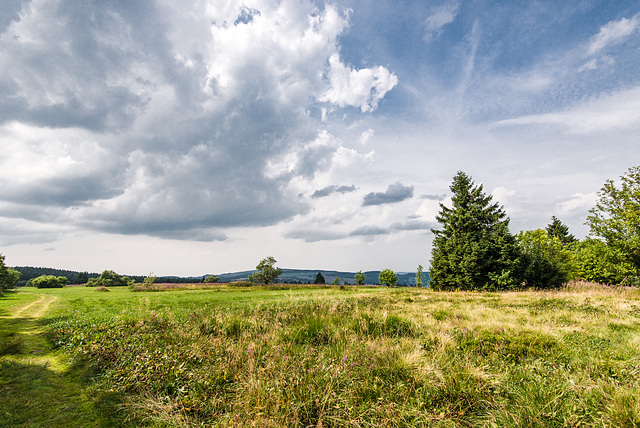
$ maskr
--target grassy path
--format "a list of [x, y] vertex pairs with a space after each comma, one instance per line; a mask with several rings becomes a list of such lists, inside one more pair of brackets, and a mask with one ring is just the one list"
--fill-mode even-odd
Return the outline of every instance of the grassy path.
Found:
[[0, 298], [0, 337], [0, 427], [87, 427], [116, 426], [117, 422], [101, 415], [100, 403], [89, 396], [90, 387], [81, 368], [73, 366], [72, 361], [63, 353], [54, 349], [51, 344], [42, 334], [48, 311], [59, 299], [57, 295], [45, 294], [11, 292]]

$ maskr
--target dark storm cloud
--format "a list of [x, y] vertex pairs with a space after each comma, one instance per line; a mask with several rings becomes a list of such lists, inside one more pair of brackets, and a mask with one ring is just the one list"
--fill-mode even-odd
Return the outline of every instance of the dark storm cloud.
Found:
[[0, 8], [0, 33], [4, 31], [10, 23], [15, 21], [19, 21], [19, 14], [22, 8], [22, 4], [27, 3], [27, 0], [3, 0], [2, 4], [2, 8]]
[[322, 189], [316, 190], [310, 197], [315, 199], [318, 198], [326, 197], [334, 193], [340, 193], [342, 194], [355, 191], [356, 189], [355, 185], [347, 186], [341, 186], [331, 185]]
[[378, 205], [401, 202], [412, 197], [413, 196], [414, 186], [404, 186], [399, 182], [388, 186], [386, 192], [373, 192], [365, 195], [362, 206]]
[[138, 114], [145, 108], [147, 99], [133, 69], [135, 63], [142, 61], [156, 68], [155, 72], [170, 74], [171, 62], [167, 62], [166, 27], [151, 2], [96, 2], [52, 1], [35, 4], [23, 4], [23, 18], [13, 28], [9, 26], [0, 46], [0, 62], [4, 71], [0, 80], [0, 91], [6, 96], [0, 97], [0, 121], [18, 120], [36, 125], [54, 128], [79, 127], [96, 131], [116, 131], [130, 127]]
[[[0, 162], [0, 202], [12, 203], [10, 217], [39, 220], [38, 206], [49, 220], [106, 232], [206, 241], [227, 239], [218, 229], [226, 227], [273, 225], [310, 211], [309, 201], [298, 197], [302, 190], [291, 184], [306, 186], [320, 171], [329, 171], [340, 144], [305, 110], [332, 86], [322, 75], [329, 65], [340, 70], [337, 39], [348, 23], [337, 9], [305, 1], [258, 10], [231, 3], [227, 5], [152, 1], [55, 0], [36, 2], [9, 1], [0, 11], [0, 142], [11, 146], [11, 155]], [[338, 81], [328, 100], [352, 100], [348, 90], [368, 92], [367, 83]], [[337, 186], [323, 191], [344, 193], [356, 190], [353, 186]], [[376, 67], [376, 74], [387, 70]]]
[[7, 183], [0, 180], [3, 189], [0, 193], [1, 200], [29, 205], [66, 207], [90, 202], [97, 199], [110, 198], [121, 194], [123, 190], [108, 173], [115, 170], [105, 168], [105, 174], [80, 174], [68, 177], [54, 177], [46, 181], [36, 184], [30, 183], [23, 185], [19, 183]]

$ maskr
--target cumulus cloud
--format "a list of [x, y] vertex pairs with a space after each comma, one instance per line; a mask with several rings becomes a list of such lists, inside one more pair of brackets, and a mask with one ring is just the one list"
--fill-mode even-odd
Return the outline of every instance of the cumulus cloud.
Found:
[[357, 140], [361, 143], [359, 144], [365, 145], [375, 134], [375, 130], [371, 129], [367, 129], [366, 131], [361, 132]]
[[491, 193], [493, 198], [497, 201], [503, 205], [506, 205], [509, 201], [510, 198], [516, 194], [516, 190], [510, 190], [504, 187], [499, 186], [495, 188]]
[[597, 201], [597, 195], [596, 191], [591, 193], [577, 193], [572, 195], [568, 198], [558, 204], [559, 212], [562, 215], [571, 215], [577, 212], [585, 212], [590, 209], [594, 207]]
[[355, 185], [347, 186], [341, 186], [331, 185], [321, 189], [317, 190], [311, 195], [312, 199], [326, 197], [334, 193], [340, 193], [342, 194], [355, 191], [356, 189]]
[[458, 13], [460, 6], [458, 2], [451, 2], [433, 9], [430, 15], [425, 21], [425, 31], [424, 38], [427, 42], [438, 37], [442, 32], [444, 27], [454, 21]]
[[631, 19], [623, 18], [618, 21], [612, 21], [603, 26], [600, 30], [599, 33], [591, 38], [587, 51], [587, 55], [593, 55], [603, 50], [608, 46], [614, 45], [622, 42], [630, 35], [634, 33], [640, 26], [640, 14], [636, 14]]
[[387, 204], [400, 202], [410, 198], [413, 196], [414, 186], [405, 186], [398, 182], [389, 186], [385, 192], [372, 192], [366, 195], [365, 195], [362, 206], [365, 206]]
[[[347, 14], [332, 5], [316, 5], [313, 1], [275, 2], [270, 0], [213, 2], [162, 0], [140, 3], [122, 1], [90, 3], [82, 7], [64, 0], [31, 0], [0, 15], [0, 143], [5, 154], [0, 160], [0, 203], [0, 216], [61, 222], [99, 231], [207, 241], [228, 239], [220, 230], [225, 227], [276, 224], [309, 211], [309, 203], [299, 197], [301, 183], [311, 183], [317, 172], [361, 156], [323, 129], [321, 121], [306, 113], [321, 102], [331, 108], [355, 107], [370, 113], [397, 83], [397, 77], [383, 66], [356, 70], [340, 63], [338, 38], [349, 26]], [[346, 185], [331, 191], [352, 191]], [[46, 214], [34, 207], [48, 206]]]
[[357, 70], [342, 64], [338, 54], [333, 54], [329, 59], [329, 70], [328, 74], [329, 88], [326, 93], [319, 97], [320, 101], [330, 102], [342, 107], [350, 106], [360, 108], [362, 112], [369, 112], [376, 109], [380, 100], [392, 89], [397, 85], [398, 79], [396, 75], [390, 72], [385, 67], [369, 68]]

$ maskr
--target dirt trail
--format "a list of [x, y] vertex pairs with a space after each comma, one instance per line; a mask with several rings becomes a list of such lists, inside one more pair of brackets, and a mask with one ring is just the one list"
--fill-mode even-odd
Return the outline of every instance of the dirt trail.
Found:
[[39, 295], [39, 299], [26, 305], [25, 307], [19, 308], [12, 314], [10, 318], [20, 318], [24, 317], [33, 318], [39, 318], [43, 317], [50, 307], [52, 303], [58, 300], [58, 296], [41, 294], [43, 295]]
[[0, 340], [16, 345], [12, 348], [0, 346], [0, 380], [0, 403], [4, 403], [0, 412], [0, 427], [25, 428], [41, 427], [88, 428], [107, 426], [120, 426], [121, 424], [103, 415], [94, 398], [86, 392], [87, 385], [81, 380], [83, 374], [73, 368], [73, 361], [63, 352], [55, 349], [42, 333], [45, 329], [44, 319], [59, 296], [47, 294], [36, 294], [31, 302], [18, 307], [11, 308], [6, 316], [0, 317]]
[[65, 365], [57, 355], [51, 353], [52, 347], [46, 338], [42, 336], [43, 328], [41, 321], [45, 316], [53, 303], [58, 300], [58, 296], [43, 294], [38, 294], [38, 299], [27, 304], [21, 307], [15, 308], [9, 316], [4, 318], [9, 324], [14, 336], [21, 338], [22, 348], [22, 352], [9, 358], [14, 361], [24, 362], [32, 364], [36, 364], [48, 367], [58, 372], [64, 369]]

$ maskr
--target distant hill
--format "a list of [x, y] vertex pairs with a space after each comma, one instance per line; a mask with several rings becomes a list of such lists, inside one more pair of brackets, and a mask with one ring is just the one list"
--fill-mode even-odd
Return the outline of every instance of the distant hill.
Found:
[[[24, 286], [28, 280], [44, 275], [63, 276], [67, 278], [70, 284], [75, 284], [81, 272], [60, 269], [40, 267], [22, 266], [11, 267], [22, 274], [21, 275], [17, 286]], [[96, 278], [101, 274], [95, 273], [87, 273], [88, 278]]]
[[[355, 284], [355, 276], [356, 272], [349, 272], [329, 270], [311, 270], [289, 269], [282, 269], [284, 273], [279, 277], [278, 282], [289, 283], [313, 283], [318, 273], [321, 273], [324, 278], [326, 283], [332, 283], [336, 277], [339, 278], [340, 283]], [[255, 270], [230, 273], [218, 274], [221, 282], [230, 282], [240, 280], [246, 280], [250, 274], [256, 272]], [[415, 272], [397, 272], [398, 278], [398, 285], [415, 286]], [[369, 271], [363, 272], [365, 275], [365, 284], [378, 284], [378, 280], [380, 271]], [[423, 285], [426, 286], [429, 280], [429, 274], [425, 271], [424, 276]]]
[[[337, 276], [341, 284], [355, 284], [355, 272], [349, 272], [329, 270], [317, 270], [283, 269], [283, 273], [277, 281], [283, 283], [313, 283], [319, 271], [323, 276], [327, 284], [332, 283]], [[71, 284], [76, 284], [81, 272], [51, 268], [23, 266], [12, 267], [21, 273], [20, 281], [17, 286], [24, 286], [28, 280], [43, 275], [66, 276]], [[186, 277], [170, 276], [158, 277], [158, 282], [167, 283], [192, 283], [199, 282], [207, 275]], [[220, 282], [229, 282], [241, 280], [247, 280], [248, 276], [256, 271], [250, 270], [230, 273], [215, 274], [220, 278]], [[398, 285], [415, 286], [415, 272], [395, 272], [398, 276]], [[380, 271], [366, 271], [365, 276], [365, 284], [378, 284]], [[142, 282], [144, 276], [127, 275], [137, 282]], [[429, 281], [429, 273], [425, 271], [423, 285], [427, 285]], [[100, 273], [87, 273], [87, 278], [97, 278]]]

